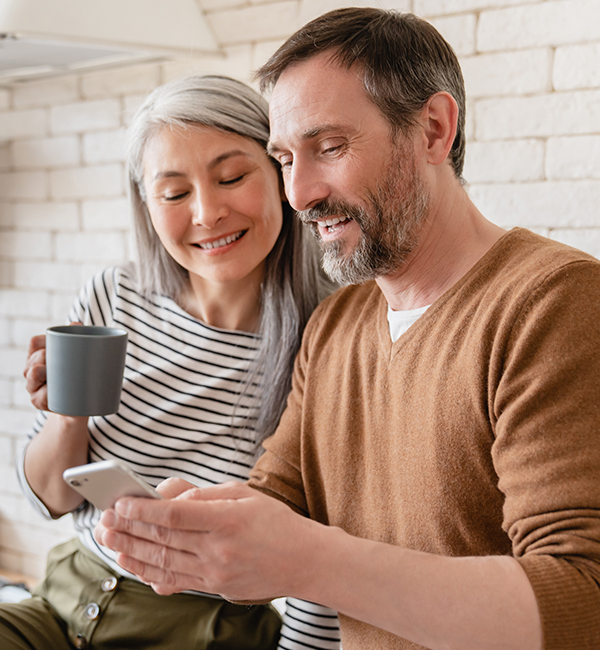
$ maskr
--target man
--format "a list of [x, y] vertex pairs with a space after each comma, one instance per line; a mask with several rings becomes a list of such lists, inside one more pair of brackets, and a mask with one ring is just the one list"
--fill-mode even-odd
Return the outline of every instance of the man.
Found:
[[591, 257], [518, 228], [507, 233], [487, 221], [469, 200], [461, 181], [464, 146], [464, 91], [459, 66], [453, 51], [429, 24], [413, 16], [366, 8], [337, 10], [314, 20], [289, 39], [260, 72], [265, 87], [272, 85], [270, 153], [281, 163], [289, 201], [322, 240], [325, 267], [334, 279], [351, 284], [323, 303], [310, 322], [296, 364], [292, 393], [276, 434], [268, 440], [248, 486], [231, 484], [200, 491], [176, 479], [160, 488], [173, 500], [160, 502], [126, 499], [104, 515], [97, 537], [119, 553], [119, 562], [165, 594], [191, 588], [220, 593], [231, 599], [254, 601], [292, 594], [339, 610], [344, 649], [419, 648], [470, 650], [585, 650], [600, 647], [600, 402], [600, 264]]

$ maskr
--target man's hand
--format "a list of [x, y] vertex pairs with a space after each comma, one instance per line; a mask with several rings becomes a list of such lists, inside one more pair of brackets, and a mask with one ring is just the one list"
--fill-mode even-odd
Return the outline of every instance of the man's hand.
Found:
[[299, 580], [310, 579], [310, 569], [302, 560], [319, 525], [296, 514], [284, 504], [242, 484], [232, 482], [201, 489], [179, 479], [169, 479], [157, 487], [166, 500], [127, 498], [119, 500], [113, 509], [104, 512], [95, 532], [96, 541], [117, 552], [117, 562], [163, 596], [189, 589], [220, 594], [232, 600], [259, 602], [286, 595], [292, 595], [300, 589]]

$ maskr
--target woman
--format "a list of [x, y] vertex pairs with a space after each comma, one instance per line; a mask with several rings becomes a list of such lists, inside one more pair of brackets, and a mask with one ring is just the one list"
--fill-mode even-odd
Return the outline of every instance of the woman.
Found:
[[[36, 598], [0, 609], [0, 647], [5, 648], [62, 648], [74, 647], [212, 648], [276, 648], [281, 621], [271, 606], [243, 608], [211, 596], [191, 592], [163, 598], [118, 567], [111, 552], [94, 541], [93, 530], [100, 513], [61, 480], [65, 468], [103, 459], [118, 457], [153, 485], [173, 475], [203, 486], [246, 477], [262, 440], [274, 431], [285, 404], [293, 361], [304, 325], [315, 306], [330, 289], [320, 272], [315, 246], [283, 198], [279, 173], [265, 152], [268, 130], [267, 103], [248, 86], [224, 77], [195, 77], [162, 86], [149, 96], [131, 123], [128, 163], [139, 263], [132, 267], [108, 269], [87, 283], [69, 314], [70, 321], [124, 327], [130, 335], [120, 411], [112, 416], [81, 418], [41, 412], [33, 436], [17, 463], [21, 485], [30, 502], [46, 517], [59, 517], [71, 511], [80, 537], [51, 551], [46, 578], [35, 591]], [[298, 647], [318, 647], [335, 647], [336, 625], [331, 626], [331, 611], [296, 601], [290, 604], [308, 635]], [[33, 338], [25, 372], [33, 405], [47, 410], [43, 337]], [[282, 647], [297, 647], [285, 637], [299, 637], [284, 626]]]

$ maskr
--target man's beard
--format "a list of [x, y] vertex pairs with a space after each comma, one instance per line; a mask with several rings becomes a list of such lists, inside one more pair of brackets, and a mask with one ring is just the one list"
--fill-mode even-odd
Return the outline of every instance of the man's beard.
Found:
[[[417, 244], [420, 227], [427, 217], [430, 203], [429, 196], [416, 170], [413, 154], [402, 147], [394, 156], [386, 176], [373, 191], [367, 192], [365, 208], [342, 201], [324, 201], [310, 209], [299, 213], [301, 220], [306, 224], [310, 224], [319, 240], [323, 254], [322, 264], [325, 271], [332, 280], [340, 284], [357, 284], [389, 274], [401, 266]], [[320, 237], [314, 220], [346, 215], [359, 225], [361, 232], [358, 243], [350, 253], [343, 255], [343, 241], [324, 242]]]

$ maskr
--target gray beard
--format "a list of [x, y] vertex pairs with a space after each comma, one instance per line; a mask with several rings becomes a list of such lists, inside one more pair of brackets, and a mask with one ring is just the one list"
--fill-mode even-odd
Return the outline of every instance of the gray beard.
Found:
[[[324, 270], [332, 280], [342, 285], [358, 284], [387, 275], [402, 266], [418, 242], [418, 235], [428, 213], [430, 202], [429, 196], [415, 170], [413, 160], [412, 168], [405, 171], [407, 159], [401, 161], [393, 160], [387, 176], [377, 187], [375, 192], [369, 192], [366, 198], [367, 208], [338, 201], [325, 201], [309, 210], [299, 213], [301, 220], [311, 225], [319, 240], [323, 254], [322, 263]], [[315, 219], [344, 215], [357, 222], [361, 230], [359, 241], [351, 252], [344, 255], [342, 242], [324, 242], [319, 236], [316, 224], [312, 223]]]

